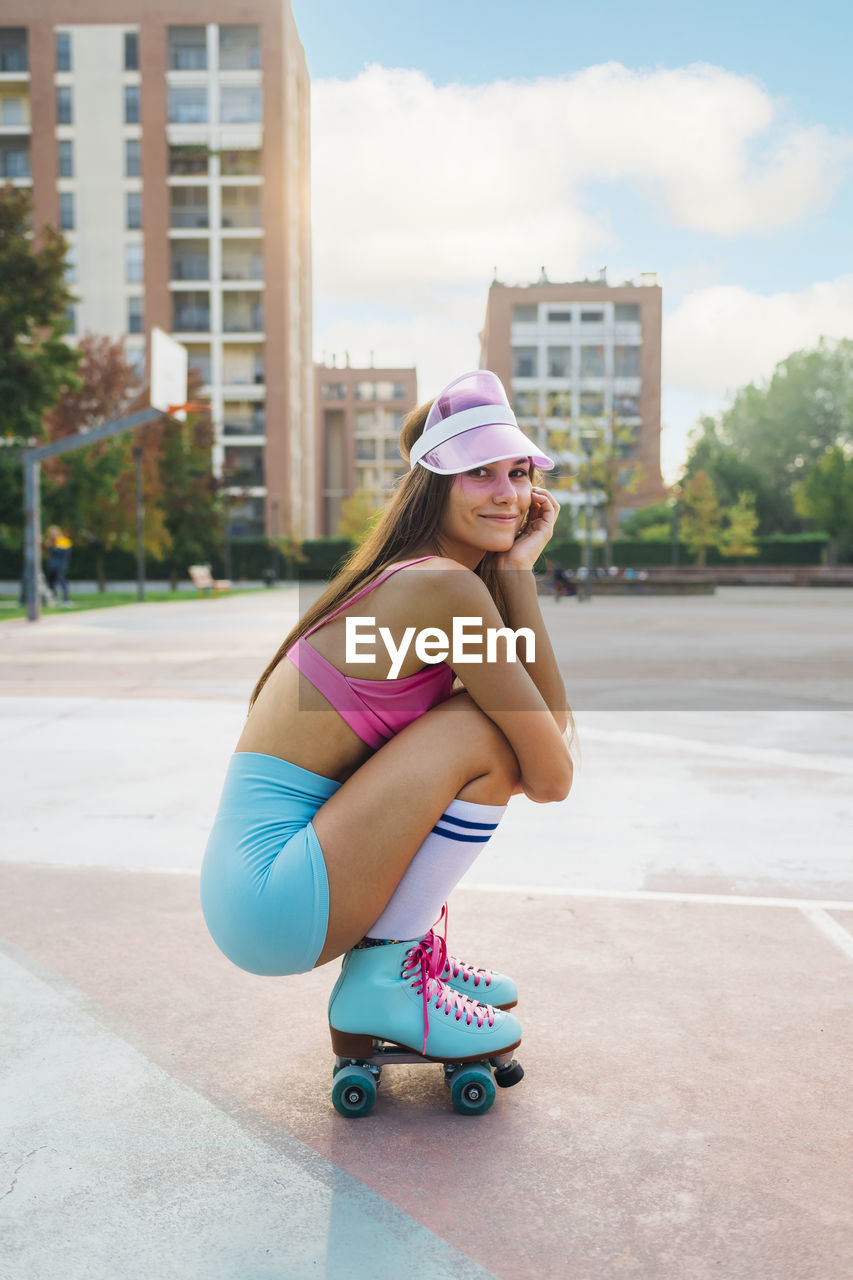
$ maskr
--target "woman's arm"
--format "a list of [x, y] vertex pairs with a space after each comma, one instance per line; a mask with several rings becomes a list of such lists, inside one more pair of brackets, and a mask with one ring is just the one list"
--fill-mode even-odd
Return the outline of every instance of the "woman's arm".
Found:
[[500, 584], [507, 610], [507, 626], [511, 629], [528, 628], [533, 632], [535, 639], [535, 661], [526, 660], [527, 648], [523, 643], [519, 647], [519, 654], [526, 669], [550, 711], [561, 733], [565, 732], [568, 724], [568, 711], [565, 687], [540, 610], [536, 582], [532, 570], [506, 569], [500, 571]]

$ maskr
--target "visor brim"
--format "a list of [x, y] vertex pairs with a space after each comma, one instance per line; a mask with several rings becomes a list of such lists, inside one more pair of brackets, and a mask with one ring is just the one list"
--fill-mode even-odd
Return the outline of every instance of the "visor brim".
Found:
[[490, 424], [463, 432], [445, 441], [420, 459], [419, 464], [438, 474], [457, 474], [494, 462], [514, 458], [526, 457], [531, 459], [533, 465], [543, 470], [554, 468], [554, 461], [542, 453], [536, 444], [527, 437], [518, 427], [505, 424]]

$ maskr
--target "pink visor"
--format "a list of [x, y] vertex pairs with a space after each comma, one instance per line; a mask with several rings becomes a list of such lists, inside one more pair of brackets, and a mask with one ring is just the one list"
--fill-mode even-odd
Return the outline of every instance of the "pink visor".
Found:
[[489, 370], [478, 370], [461, 376], [445, 387], [432, 404], [423, 432], [410, 451], [410, 469], [419, 464], [438, 474], [454, 474], [500, 460], [529, 457], [535, 466], [547, 470], [556, 465], [520, 430], [499, 377]]

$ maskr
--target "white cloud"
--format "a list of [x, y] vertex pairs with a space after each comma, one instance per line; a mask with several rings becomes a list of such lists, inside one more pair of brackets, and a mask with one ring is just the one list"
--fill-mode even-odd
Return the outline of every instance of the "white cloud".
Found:
[[819, 282], [799, 292], [782, 292], [764, 297], [736, 286], [719, 286], [701, 289], [689, 294], [665, 322], [663, 335], [664, 381], [671, 385], [717, 396], [770, 375], [777, 363], [796, 350], [816, 346], [820, 338], [853, 338], [853, 274], [831, 281]]
[[568, 78], [435, 87], [421, 71], [370, 67], [352, 81], [318, 81], [312, 89], [315, 282], [320, 294], [342, 300], [357, 297], [420, 303], [449, 288], [489, 281], [496, 264], [502, 280], [529, 279], [545, 261], [552, 279], [573, 278], [583, 263], [614, 245], [606, 212], [584, 204], [584, 190], [591, 183], [618, 182], [659, 204], [674, 224], [726, 237], [787, 224], [829, 200], [851, 147], [822, 128], [798, 129], [781, 123], [779, 105], [752, 80], [703, 64], [675, 70], [633, 71], [615, 63], [593, 67]]

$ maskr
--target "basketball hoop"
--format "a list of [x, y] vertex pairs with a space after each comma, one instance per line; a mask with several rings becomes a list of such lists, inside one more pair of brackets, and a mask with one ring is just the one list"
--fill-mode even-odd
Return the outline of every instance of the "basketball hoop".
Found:
[[168, 417], [177, 417], [178, 414], [197, 413], [210, 412], [211, 405], [209, 401], [190, 401], [180, 404], [168, 405], [165, 411]]

